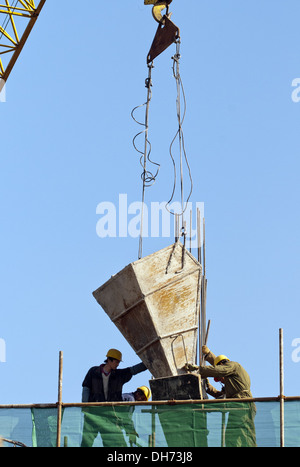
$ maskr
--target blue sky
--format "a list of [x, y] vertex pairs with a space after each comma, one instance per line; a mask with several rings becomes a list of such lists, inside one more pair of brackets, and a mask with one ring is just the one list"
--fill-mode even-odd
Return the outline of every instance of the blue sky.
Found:
[[[57, 402], [58, 351], [64, 351], [63, 402], [80, 402], [82, 381], [90, 366], [101, 364], [109, 347], [122, 349], [124, 365], [129, 366], [140, 361], [132, 349], [93, 298], [92, 291], [138, 257], [138, 239], [130, 237], [100, 238], [95, 229], [100, 216], [95, 212], [100, 202], [112, 202], [118, 207], [119, 194], [127, 194], [128, 205], [142, 199], [139, 158], [132, 145], [132, 139], [140, 129], [130, 117], [131, 109], [145, 101], [146, 58], [157, 26], [143, 0], [119, 1], [104, 9], [101, 1], [85, 7], [79, 0], [60, 2], [48, 1], [6, 85], [6, 103], [0, 103], [1, 124], [0, 193], [1, 223], [1, 317], [0, 338], [6, 349], [5, 362], [0, 363], [1, 381], [0, 402], [4, 404]], [[285, 395], [299, 395], [300, 379], [297, 340], [300, 336], [299, 315], [299, 153], [300, 103], [292, 99], [293, 80], [300, 78], [298, 18], [300, 11], [299, 1], [190, 1], [174, 0], [171, 6], [172, 19], [181, 30], [181, 74], [187, 101], [187, 112], [183, 130], [194, 183], [192, 203], [202, 202], [205, 206], [207, 275], [208, 283], [207, 316], [211, 323], [208, 346], [217, 354], [224, 353], [244, 366], [251, 376], [253, 396], [258, 397], [277, 396], [279, 392], [278, 329], [284, 330], [285, 371]], [[173, 177], [168, 147], [176, 131], [176, 89], [171, 68], [175, 49], [172, 45], [154, 62], [150, 126], [153, 159], [159, 161], [161, 169], [155, 185], [146, 191], [146, 203], [167, 201], [171, 193]], [[173, 243], [171, 238], [145, 238], [144, 256]], [[149, 371], [133, 378], [123, 389], [129, 392], [150, 379]]]

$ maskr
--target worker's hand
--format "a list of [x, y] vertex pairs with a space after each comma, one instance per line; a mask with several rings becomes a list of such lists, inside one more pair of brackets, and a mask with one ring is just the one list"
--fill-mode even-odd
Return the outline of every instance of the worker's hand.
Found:
[[204, 380], [204, 385], [206, 390], [211, 390], [212, 386], [209, 381], [208, 378], [203, 379], [205, 380], [202, 379], [203, 382]]
[[210, 353], [210, 349], [205, 345], [202, 346], [202, 351], [203, 355], [208, 355], [206, 354]]
[[186, 363], [183, 368], [186, 371], [190, 372], [198, 370], [199, 368], [198, 366], [193, 364], [187, 363]]

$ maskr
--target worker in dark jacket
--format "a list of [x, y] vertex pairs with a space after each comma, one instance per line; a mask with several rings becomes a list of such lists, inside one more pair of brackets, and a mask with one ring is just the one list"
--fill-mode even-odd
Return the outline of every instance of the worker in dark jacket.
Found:
[[122, 401], [122, 389], [124, 384], [130, 380], [132, 376], [144, 371], [147, 369], [143, 362], [134, 366], [123, 369], [117, 369], [122, 360], [122, 356], [121, 352], [115, 349], [110, 349], [107, 353], [105, 362], [101, 365], [92, 367], [88, 372], [82, 384], [83, 388], [82, 395], [82, 402], [94, 402], [117, 401]]
[[[189, 372], [198, 369], [202, 378], [213, 377], [220, 381], [224, 384], [222, 392], [218, 391], [209, 384], [207, 392], [214, 397], [218, 398], [225, 395], [225, 399], [244, 399], [253, 397], [250, 388], [250, 378], [247, 372], [239, 363], [231, 361], [224, 355], [215, 356], [207, 346], [203, 346], [202, 350], [205, 360], [212, 364], [208, 366], [202, 365], [198, 366], [187, 364], [186, 368]], [[256, 446], [256, 438], [254, 420], [256, 412], [255, 404], [252, 402], [245, 402], [244, 404], [238, 403], [230, 403], [229, 408], [229, 415], [226, 429], [225, 440], [227, 447], [247, 446], [250, 447]]]
[[[122, 393], [123, 385], [130, 380], [132, 376], [146, 370], [146, 366], [142, 363], [122, 369], [117, 369], [122, 359], [122, 353], [116, 349], [110, 349], [107, 353], [107, 358], [102, 365], [90, 368], [82, 384], [83, 388], [82, 395], [82, 402], [107, 402], [122, 401]], [[123, 417], [118, 415], [118, 407], [101, 407], [88, 407], [84, 408], [84, 419], [83, 434], [81, 447], [91, 447], [99, 432], [100, 433], [104, 447], [126, 447], [127, 445], [123, 433]]]

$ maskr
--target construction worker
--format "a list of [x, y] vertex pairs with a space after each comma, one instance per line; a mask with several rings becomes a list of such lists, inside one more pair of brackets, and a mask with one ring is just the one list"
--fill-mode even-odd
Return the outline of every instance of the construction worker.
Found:
[[[202, 347], [202, 353], [204, 357], [212, 366], [207, 366], [201, 365], [199, 366], [187, 364], [184, 368], [189, 371], [198, 370], [202, 378], [213, 377], [219, 380], [224, 385], [221, 391], [217, 391], [213, 386], [209, 384], [206, 392], [216, 398], [225, 397], [225, 399], [231, 399], [236, 398], [241, 399], [253, 397], [250, 388], [250, 378], [247, 372], [239, 363], [231, 361], [224, 355], [215, 356], [206, 345]], [[256, 446], [256, 438], [254, 420], [256, 412], [255, 403], [249, 402], [242, 404], [238, 403], [229, 405], [229, 414], [225, 436], [226, 447], [246, 446], [251, 447]]]
[[[134, 446], [142, 447], [138, 444], [137, 440], [139, 437], [138, 433], [136, 432], [132, 418], [135, 410], [135, 406], [130, 406], [129, 411], [127, 408], [128, 414], [128, 420], [124, 419], [123, 425], [126, 433], [129, 438], [129, 443], [131, 447]], [[151, 390], [146, 386], [140, 386], [133, 392], [128, 393], [124, 393], [122, 396], [123, 401], [132, 402], [144, 402], [149, 400], [151, 396]], [[125, 409], [125, 407], [122, 408]]]
[[252, 398], [250, 387], [250, 377], [246, 371], [239, 363], [231, 361], [224, 355], [215, 356], [207, 346], [203, 346], [202, 350], [205, 360], [209, 362], [212, 366], [200, 366], [199, 371], [202, 377], [213, 377], [221, 379], [224, 385], [225, 394], [226, 398]]
[[[123, 385], [127, 382], [135, 375], [147, 369], [143, 362], [134, 366], [121, 369], [117, 369], [122, 359], [122, 355], [120, 351], [116, 349], [109, 349], [106, 355], [106, 359], [103, 364], [90, 368], [82, 384], [83, 388], [82, 393], [82, 402], [103, 402], [122, 401], [122, 391]], [[126, 447], [127, 445], [123, 434], [124, 424], [124, 418], [122, 408], [108, 406], [108, 407], [99, 406], [101, 407], [87, 407], [83, 408], [84, 416], [83, 434], [81, 447], [92, 447], [97, 436], [101, 434], [103, 446], [108, 447]]]
[[99, 366], [92, 367], [88, 372], [82, 384], [83, 388], [82, 393], [82, 402], [94, 402], [117, 401], [122, 401], [122, 391], [123, 385], [131, 379], [135, 375], [146, 370], [147, 369], [143, 362], [134, 366], [123, 369], [117, 369], [122, 359], [122, 353], [116, 349], [109, 349], [106, 355], [107, 359]]
[[126, 393], [122, 395], [123, 402], [124, 401], [147, 401], [149, 400], [151, 396], [151, 392], [149, 388], [146, 386], [141, 386], [136, 389], [136, 391], [130, 393]]

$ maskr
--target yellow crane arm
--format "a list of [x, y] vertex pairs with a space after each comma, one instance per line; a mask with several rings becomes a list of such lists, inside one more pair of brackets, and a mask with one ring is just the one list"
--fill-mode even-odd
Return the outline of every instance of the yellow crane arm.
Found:
[[[6, 82], [24, 46], [41, 11], [47, 0], [40, 0], [37, 7], [35, 4], [35, 0], [5, 0], [5, 4], [0, 4], [0, 79]], [[27, 20], [27, 25], [24, 30], [24, 19]], [[22, 22], [18, 23], [18, 19], [22, 19]]]

